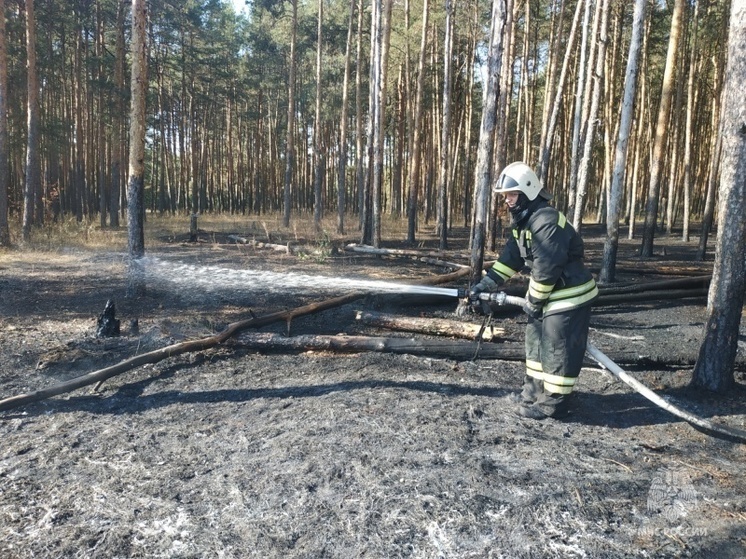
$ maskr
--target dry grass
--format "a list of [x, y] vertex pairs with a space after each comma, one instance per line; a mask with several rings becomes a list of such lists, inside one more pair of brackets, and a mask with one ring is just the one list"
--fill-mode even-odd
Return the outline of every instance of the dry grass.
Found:
[[[337, 233], [337, 215], [328, 213], [322, 220], [320, 231], [315, 228], [311, 213], [293, 214], [289, 228], [283, 227], [281, 212], [262, 215], [247, 215], [207, 214], [199, 216], [198, 223], [202, 241], [211, 242], [219, 235], [235, 234], [264, 242], [285, 242], [292, 241], [321, 246], [359, 241], [358, 216], [350, 214], [345, 217], [345, 234]], [[101, 228], [98, 218], [79, 221], [74, 217], [68, 217], [57, 222], [45, 224], [42, 228], [33, 227], [29, 242], [22, 242], [20, 224], [14, 220], [10, 225], [12, 245], [25, 251], [58, 253], [69, 249], [126, 251], [128, 243], [126, 221], [118, 228]], [[159, 215], [149, 213], [146, 218], [145, 231], [146, 248], [183, 240], [189, 235], [189, 215]], [[407, 235], [407, 219], [384, 216], [382, 224], [382, 236], [384, 241], [405, 239]], [[420, 245], [432, 241], [436, 238], [433, 225], [421, 225], [417, 235]]]

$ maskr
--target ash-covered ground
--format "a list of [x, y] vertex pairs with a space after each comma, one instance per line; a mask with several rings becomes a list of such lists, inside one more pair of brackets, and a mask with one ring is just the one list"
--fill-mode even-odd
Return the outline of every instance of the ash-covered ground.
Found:
[[[180, 355], [118, 375], [104, 383], [0, 414], [0, 556], [5, 558], [56, 557], [283, 557], [544, 558], [700, 557], [739, 558], [746, 555], [745, 445], [709, 436], [656, 407], [589, 361], [580, 378], [575, 406], [569, 419], [539, 422], [514, 416], [510, 397], [519, 390], [524, 368], [519, 361], [445, 359], [384, 353], [260, 353], [245, 349], [240, 336], [214, 349]], [[339, 294], [228, 286], [225, 279], [199, 286], [173, 282], [166, 274], [151, 278], [144, 298], [125, 298], [126, 259], [120, 254], [86, 251], [0, 254], [0, 399], [36, 390], [180, 341], [210, 336], [236, 320], [292, 308]], [[705, 312], [703, 300], [629, 304], [595, 309], [590, 337], [608, 354], [640, 355], [625, 367], [647, 385], [707, 419], [743, 429], [746, 419], [743, 389], [723, 398], [686, 390], [698, 349]], [[216, 242], [150, 247], [149, 254], [166, 262], [234, 269], [240, 284], [242, 270], [397, 280], [421, 279], [442, 271], [420, 262], [347, 255], [298, 256]], [[290, 334], [397, 336], [356, 322], [355, 310], [373, 307], [407, 315], [449, 317], [457, 303], [371, 297], [292, 321]], [[108, 298], [115, 301], [122, 326], [121, 338], [95, 339], [96, 319]], [[521, 348], [523, 316], [514, 314], [497, 317], [505, 347]], [[687, 265], [685, 258], [673, 255], [660, 265]], [[287, 332], [285, 322], [261, 328], [265, 332]], [[741, 355], [736, 377], [741, 387], [746, 379]]]

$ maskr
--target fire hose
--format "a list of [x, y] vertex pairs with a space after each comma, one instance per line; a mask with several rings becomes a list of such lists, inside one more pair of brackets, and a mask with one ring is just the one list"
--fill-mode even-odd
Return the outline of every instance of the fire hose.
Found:
[[[746, 442], [746, 431], [714, 423], [677, 407], [631, 376], [588, 340], [586, 348], [587, 355], [604, 369], [629, 386], [636, 392], [650, 401], [657, 406], [693, 425], [699, 427], [704, 430], [720, 434], [732, 439], [736, 439], [742, 442]], [[525, 299], [521, 297], [512, 296], [503, 292], [483, 293], [478, 294], [478, 300], [501, 306], [510, 305], [523, 306]], [[465, 290], [458, 290], [461, 298], [468, 296]]]

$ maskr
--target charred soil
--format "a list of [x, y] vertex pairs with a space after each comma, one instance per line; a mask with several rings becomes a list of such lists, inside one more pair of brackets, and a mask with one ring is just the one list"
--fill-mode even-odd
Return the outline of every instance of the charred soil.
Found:
[[[174, 357], [118, 375], [96, 389], [90, 387], [0, 414], [0, 556], [5, 558], [56, 557], [328, 557], [505, 558], [742, 557], [746, 554], [745, 445], [709, 436], [661, 410], [588, 361], [580, 377], [572, 413], [568, 419], [537, 421], [514, 416], [512, 398], [520, 388], [524, 366], [518, 361], [440, 359], [375, 352], [350, 354], [256, 352], [243, 349], [240, 336], [216, 348]], [[342, 243], [289, 254], [239, 245], [222, 233], [203, 233], [201, 243], [152, 242], [148, 255], [215, 274], [214, 285], [176, 283], [165, 277], [151, 280], [143, 297], [126, 298], [126, 256], [97, 250], [0, 254], [0, 399], [42, 388], [179, 341], [213, 335], [230, 323], [338, 295], [330, 279], [327, 291], [242, 289], [220, 282], [225, 270], [262, 270], [333, 277], [418, 280], [444, 271], [418, 261], [346, 254]], [[595, 308], [590, 338], [605, 352], [631, 356], [624, 368], [652, 388], [700, 416], [742, 429], [746, 420], [744, 357], [739, 350], [736, 392], [725, 397], [696, 393], [687, 388], [706, 316], [703, 299], [643, 302]], [[354, 303], [292, 321], [289, 334], [405, 336], [364, 326], [355, 320], [355, 310], [374, 308], [416, 316], [453, 317], [457, 301], [373, 294]], [[666, 253], [645, 262], [634, 258], [634, 246], [624, 246], [621, 282], [660, 280], [662, 270], [707, 274], [711, 265], [692, 263], [693, 246], [664, 239]], [[115, 302], [122, 329], [120, 337], [96, 338], [97, 319], [109, 299]], [[512, 312], [495, 318], [506, 333], [496, 343], [521, 348], [524, 317]], [[586, 232], [589, 265], [600, 262], [601, 238]], [[261, 330], [287, 334], [285, 322]]]

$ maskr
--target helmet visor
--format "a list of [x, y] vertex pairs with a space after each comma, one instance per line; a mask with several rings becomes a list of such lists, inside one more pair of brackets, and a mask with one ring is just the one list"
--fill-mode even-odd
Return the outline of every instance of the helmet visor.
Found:
[[510, 191], [519, 190], [519, 183], [513, 178], [507, 175], [503, 175], [498, 185], [497, 192], [505, 192]]

